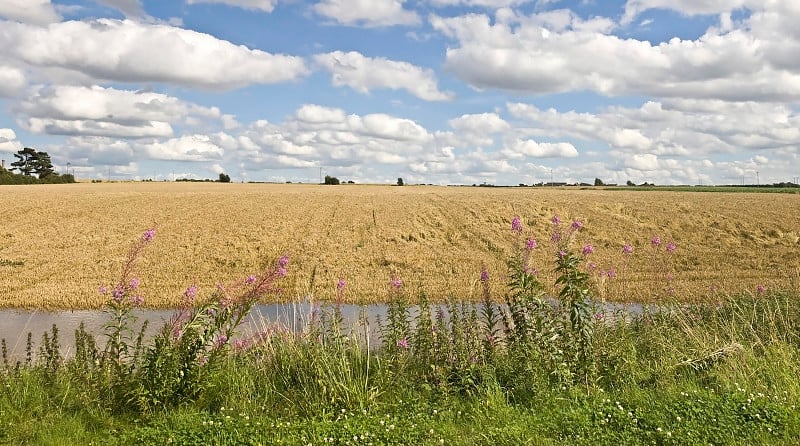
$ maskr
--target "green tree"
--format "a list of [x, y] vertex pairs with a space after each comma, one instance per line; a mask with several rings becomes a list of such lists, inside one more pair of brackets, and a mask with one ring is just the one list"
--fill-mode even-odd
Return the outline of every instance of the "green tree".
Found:
[[51, 160], [50, 156], [47, 152], [43, 152], [39, 151], [41, 152], [36, 152], [36, 156], [33, 160], [33, 169], [40, 179], [46, 178], [54, 173], [54, 169]]
[[340, 180], [336, 177], [330, 176], [331, 175], [326, 175], [324, 180], [324, 184], [329, 185], [336, 185], [340, 184]]
[[404, 181], [403, 178], [399, 177], [398, 179], [397, 177], [397, 183], [395, 183], [399, 186], [403, 186], [404, 185]]
[[14, 154], [17, 161], [11, 163], [12, 170], [18, 170], [22, 175], [29, 176], [36, 174], [41, 179], [48, 177], [54, 173], [52, 162], [50, 156], [47, 152], [37, 151], [31, 147], [26, 147]]
[[224, 183], [229, 183], [231, 180], [230, 176], [224, 173], [220, 173], [219, 176], [219, 180], [217, 181]]
[[37, 155], [35, 149], [26, 147], [14, 154], [14, 156], [18, 160], [11, 163], [12, 171], [17, 170], [24, 175], [29, 176], [33, 173], [34, 167], [33, 160]]
[[604, 184], [604, 182], [599, 178], [595, 178], [594, 182], [594, 186], [603, 186]]

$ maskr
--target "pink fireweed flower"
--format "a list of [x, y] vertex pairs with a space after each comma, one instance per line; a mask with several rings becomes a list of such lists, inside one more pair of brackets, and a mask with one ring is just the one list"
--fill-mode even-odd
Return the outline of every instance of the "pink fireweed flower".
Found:
[[553, 232], [551, 236], [551, 241], [555, 243], [557, 243], [561, 241], [561, 236], [560, 232]]
[[628, 244], [627, 244], [625, 245], [624, 245], [622, 250], [623, 254], [630, 254], [633, 252], [633, 248], [632, 245]]
[[760, 284], [759, 284], [756, 289], [759, 294], [761, 294], [765, 292], [766, 291], [766, 287], [764, 285]]
[[404, 349], [408, 349], [409, 347], [407, 339], [404, 338], [397, 341], [397, 346], [400, 348]]
[[571, 228], [576, 231], [581, 229], [583, 225], [583, 223], [578, 220], [573, 220], [572, 225], [571, 223]]
[[660, 237], [656, 236], [651, 239], [651, 244], [656, 247], [661, 245], [661, 241]]
[[596, 315], [594, 316], [597, 321], [602, 321], [604, 318], [604, 313], [602, 312], [598, 312], [594, 314]]
[[129, 299], [132, 305], [137, 307], [142, 305], [144, 300], [142, 296], [140, 295], [135, 295], [137, 296], [133, 296]]
[[398, 289], [402, 288], [403, 282], [399, 277], [394, 277], [390, 282], [390, 284], [393, 288]]
[[562, 258], [566, 256], [567, 255], [566, 251], [561, 250], [560, 252], [559, 250], [558, 256]]
[[489, 281], [489, 274], [487, 270], [485, 269], [484, 268], [481, 272], [480, 277], [480, 281], [485, 283]]
[[287, 267], [289, 260], [288, 256], [284, 255], [280, 257], [278, 261], [279, 266], [283, 268]]
[[592, 262], [591, 261], [588, 265], [589, 270], [592, 271], [596, 270], [598, 266], [597, 265], [596, 263]]
[[559, 225], [561, 222], [561, 218], [556, 215], [554, 215], [551, 219], [552, 224], [555, 225]]
[[227, 336], [223, 334], [218, 337], [215, 342], [215, 348], [220, 348], [226, 344], [228, 340]]
[[138, 289], [139, 286], [141, 282], [142, 281], [138, 278], [132, 278], [129, 284], [130, 289], [134, 290]]
[[511, 224], [511, 228], [512, 232], [519, 233], [521, 233], [523, 229], [521, 221], [519, 217], [517, 216], [516, 216], [512, 219]]
[[675, 243], [673, 242], [668, 242], [666, 245], [666, 251], [670, 253], [674, 252], [675, 251], [677, 247]]
[[538, 272], [537, 268], [533, 268], [526, 266], [524, 268], [524, 272], [532, 276], [536, 276], [538, 273]]
[[346, 287], [346, 281], [343, 279], [341, 277], [338, 281], [336, 286], [337, 290], [344, 290]]
[[148, 242], [152, 241], [154, 237], [156, 232], [154, 228], [152, 228], [145, 231], [142, 236], [142, 240], [146, 242]]
[[280, 277], [285, 277], [287, 274], [287, 270], [285, 267], [281, 266], [282, 267], [279, 267], [277, 271], [277, 275]]
[[235, 350], [237, 351], [241, 351], [247, 349], [250, 345], [251, 340], [245, 339], [236, 339], [233, 345]]
[[256, 280], [257, 279], [255, 275], [250, 275], [246, 278], [245, 283], [248, 284], [253, 284]]
[[196, 285], [192, 285], [187, 288], [183, 294], [186, 299], [193, 302], [196, 297], [198, 291], [198, 287]]
[[582, 250], [583, 255], [587, 255], [592, 254], [594, 253], [594, 249], [592, 245], [590, 244], [588, 244], [584, 246]]
[[107, 294], [108, 291], [106, 286], [105, 285], [101, 285], [98, 289], [98, 292], [103, 295]]
[[615, 270], [613, 269], [609, 270], [608, 269], [607, 273], [606, 273], [609, 278], [616, 278], [617, 276], [617, 274]]
[[120, 284], [118, 284], [111, 292], [113, 300], [117, 303], [121, 303], [125, 295], [125, 291], [124, 287]]
[[534, 250], [537, 246], [537, 241], [534, 239], [529, 239], [526, 241], [526, 245], [525, 249], [529, 251]]

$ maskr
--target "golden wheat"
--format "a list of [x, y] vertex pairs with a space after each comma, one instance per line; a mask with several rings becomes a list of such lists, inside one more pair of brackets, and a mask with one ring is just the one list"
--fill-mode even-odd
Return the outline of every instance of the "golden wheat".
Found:
[[[800, 197], [782, 194], [654, 192], [531, 188], [401, 187], [348, 185], [342, 186], [191, 183], [107, 183], [44, 186], [0, 186], [0, 207], [4, 212], [0, 231], [0, 307], [85, 308], [100, 307], [105, 299], [96, 291], [101, 284], [114, 284], [131, 241], [149, 227], [157, 226], [157, 237], [137, 264], [147, 305], [175, 306], [186, 286], [196, 284], [208, 296], [218, 283], [244, 277], [285, 253], [291, 257], [290, 273], [285, 282], [283, 299], [332, 299], [338, 278], [347, 280], [347, 300], [364, 302], [385, 300], [389, 280], [394, 273], [403, 279], [408, 294], [422, 289], [432, 298], [476, 299], [480, 294], [477, 280], [485, 263], [495, 291], [501, 291], [506, 260], [512, 253], [511, 217], [520, 215], [527, 234], [540, 242], [534, 258], [543, 278], [550, 280], [553, 253], [549, 243], [552, 214], [585, 222], [575, 244], [592, 243], [596, 249], [590, 260], [598, 265], [597, 271], [615, 269], [617, 279], [597, 279], [604, 298], [611, 300], [645, 300], [667, 296], [665, 288], [672, 288], [676, 299], [689, 300], [710, 297], [712, 287], [719, 292], [754, 292], [759, 283], [769, 288], [796, 287], [800, 265]], [[655, 253], [649, 244], [653, 235], [678, 244], [669, 264], [662, 263], [664, 252]], [[625, 243], [634, 244], [634, 255], [626, 261], [620, 252]]]

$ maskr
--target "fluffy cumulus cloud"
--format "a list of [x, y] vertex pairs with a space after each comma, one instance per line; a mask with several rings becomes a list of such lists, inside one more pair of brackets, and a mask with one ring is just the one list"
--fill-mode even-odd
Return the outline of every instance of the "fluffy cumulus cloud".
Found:
[[278, 1], [276, 0], [187, 0], [187, 4], [210, 3], [214, 3], [223, 4], [250, 10], [258, 10], [266, 12], [272, 12]]
[[23, 148], [21, 142], [16, 139], [16, 134], [13, 129], [4, 128], [0, 128], [0, 152], [4, 152], [13, 153], [18, 151]]
[[536, 141], [528, 139], [529, 140], [518, 140], [502, 150], [502, 154], [507, 157], [513, 159], [520, 159], [525, 157], [540, 158], [573, 158], [578, 156], [578, 150], [570, 143], [537, 143]]
[[221, 159], [223, 157], [225, 150], [217, 144], [213, 137], [208, 135], [199, 134], [197, 135], [189, 135], [157, 142], [141, 144], [141, 148], [144, 154], [151, 159], [159, 160], [182, 161], [208, 161]]
[[31, 131], [37, 133], [104, 136], [122, 138], [153, 137], [168, 137], [173, 135], [173, 124], [189, 126], [196, 126], [220, 121], [222, 117], [220, 110], [215, 107], [205, 107], [183, 101], [174, 97], [155, 92], [122, 90], [95, 86], [90, 87], [74, 86], [50, 86], [34, 89], [29, 97], [20, 102], [17, 107], [20, 114], [27, 118], [19, 118], [23, 125]]
[[39, 25], [44, 25], [59, 21], [60, 17], [49, 0], [3, 0], [0, 4], [0, 18], [6, 18], [11, 20]]
[[508, 103], [508, 110], [514, 116], [534, 124], [525, 131], [535, 135], [559, 136], [606, 143], [609, 148], [633, 153], [678, 156], [704, 156], [723, 153], [733, 153], [744, 148], [755, 151], [788, 148], [795, 150], [800, 146], [800, 113], [785, 105], [772, 103], [740, 102], [736, 103], [718, 100], [696, 100], [672, 99], [660, 101], [649, 101], [638, 108], [612, 107], [597, 113], [560, 112], [554, 109], [542, 110], [530, 104]]
[[254, 84], [263, 84], [290, 81], [305, 75], [308, 71], [302, 58], [265, 52], [235, 45], [207, 34], [160, 24], [149, 24], [128, 20], [101, 19], [94, 21], [72, 21], [53, 24], [45, 29], [17, 23], [6, 23], [0, 32], [0, 52], [33, 66], [54, 67], [81, 73], [95, 79], [119, 82], [161, 82], [210, 89], [228, 89]]
[[446, 67], [461, 79], [478, 88], [495, 88], [533, 94], [547, 94], [586, 90], [609, 96], [624, 95], [645, 95], [661, 97], [684, 97], [766, 101], [800, 100], [800, 61], [788, 55], [799, 48], [800, 32], [794, 24], [800, 19], [800, 4], [776, 1], [760, 3], [746, 21], [729, 30], [711, 28], [696, 40], [673, 39], [658, 44], [614, 35], [615, 25], [609, 18], [582, 18], [567, 9], [522, 15], [508, 10], [499, 10], [494, 19], [484, 13], [453, 17], [430, 17], [433, 28], [457, 43], [446, 52]]
[[13, 96], [20, 92], [26, 85], [25, 74], [19, 69], [12, 67], [0, 65], [0, 97], [8, 97]]
[[453, 93], [439, 91], [437, 80], [433, 70], [419, 67], [407, 62], [395, 61], [384, 58], [371, 58], [354, 51], [348, 52], [336, 51], [329, 53], [316, 55], [315, 60], [319, 65], [332, 74], [332, 83], [337, 86], [347, 86], [363, 93], [367, 93], [372, 89], [385, 88], [398, 90], [402, 89], [421, 99], [429, 101], [439, 101], [452, 99]]
[[422, 21], [416, 12], [403, 8], [405, 0], [322, 0], [312, 8], [320, 15], [332, 19], [341, 24], [352, 26], [377, 27], [400, 25], [416, 25]]
[[707, 0], [703, 1], [689, 0], [629, 0], [625, 3], [624, 10], [624, 14], [621, 20], [623, 24], [631, 23], [637, 16], [646, 11], [652, 9], [667, 9], [678, 11], [682, 14], [693, 15], [710, 15], [728, 12], [746, 7], [760, 6], [764, 3], [763, 0]]

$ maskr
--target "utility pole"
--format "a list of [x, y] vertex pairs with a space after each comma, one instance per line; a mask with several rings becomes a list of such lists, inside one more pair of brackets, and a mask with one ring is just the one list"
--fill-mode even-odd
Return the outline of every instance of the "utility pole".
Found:
[[553, 180], [553, 170], [551, 167], [550, 172], [550, 180], [551, 186], [555, 187]]
[[757, 185], [760, 185], [759, 173], [760, 172], [756, 171]]

